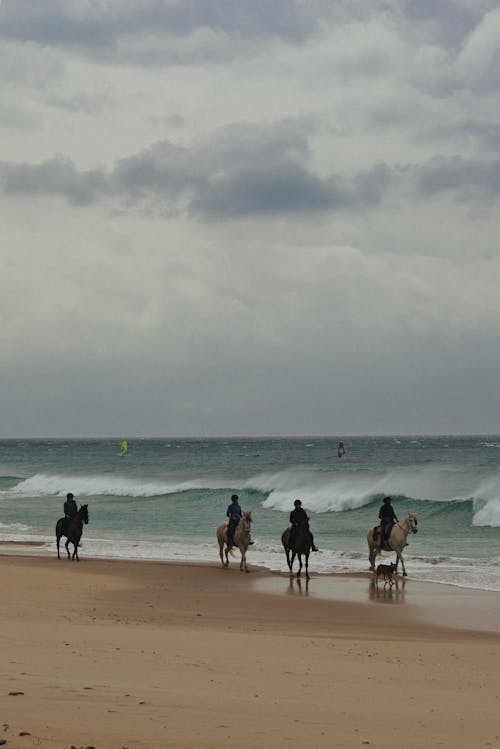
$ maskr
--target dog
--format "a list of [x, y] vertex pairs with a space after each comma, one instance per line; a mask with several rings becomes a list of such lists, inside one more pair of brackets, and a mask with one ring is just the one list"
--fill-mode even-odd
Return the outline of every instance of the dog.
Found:
[[384, 576], [384, 585], [390, 584], [390, 586], [394, 585], [393, 574], [396, 570], [396, 563], [390, 563], [389, 565], [383, 564], [379, 564], [376, 569], [376, 582], [378, 585], [378, 580], [380, 576]]

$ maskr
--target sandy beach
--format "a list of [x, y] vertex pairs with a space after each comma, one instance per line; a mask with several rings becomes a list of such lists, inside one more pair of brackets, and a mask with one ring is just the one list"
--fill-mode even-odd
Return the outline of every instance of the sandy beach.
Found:
[[8, 749], [90, 747], [98, 749], [134, 749], [195, 748], [340, 747], [407, 748], [500, 746], [499, 622], [500, 596], [402, 580], [392, 592], [374, 588], [371, 575], [313, 576], [308, 583], [254, 567], [249, 575], [241, 574], [235, 563], [226, 571], [221, 566], [84, 559], [80, 563], [11, 553], [0, 552], [0, 573], [2, 578], [1, 637], [2, 684], [0, 737]]

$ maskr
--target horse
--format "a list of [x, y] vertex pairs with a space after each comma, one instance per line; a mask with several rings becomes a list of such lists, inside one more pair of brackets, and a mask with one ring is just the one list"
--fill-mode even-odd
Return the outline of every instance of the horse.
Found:
[[[395, 523], [392, 527], [388, 538], [385, 542], [383, 550], [394, 551], [397, 555], [395, 572], [397, 573], [397, 568], [400, 561], [401, 563], [403, 576], [407, 576], [402, 553], [403, 548], [407, 545], [407, 537], [410, 532], [417, 533], [417, 517], [415, 513], [410, 513], [404, 519]], [[370, 528], [367, 533], [367, 539], [369, 550], [369, 559], [371, 571], [375, 572], [375, 559], [382, 549], [379, 548], [378, 541], [374, 541], [374, 528]]]
[[[55, 530], [56, 538], [58, 559], [60, 559], [60, 540], [62, 536], [66, 536], [67, 540], [65, 544], [68, 559], [79, 561], [78, 551], [77, 551], [83, 531], [83, 524], [88, 524], [89, 520], [88, 511], [88, 505], [86, 504], [81, 506], [75, 516], [67, 521], [67, 526], [64, 531], [64, 525], [66, 520], [65, 516], [57, 521]], [[71, 542], [74, 546], [74, 551], [71, 558], [68, 544]]]
[[[228, 567], [229, 561], [228, 554], [233, 555], [232, 546], [237, 546], [240, 550], [241, 556], [240, 567], [240, 571], [249, 572], [246, 561], [246, 554], [250, 541], [250, 525], [252, 521], [250, 511], [244, 511], [241, 518], [235, 528], [233, 542], [229, 547], [227, 540], [227, 535], [228, 523], [224, 522], [217, 527], [216, 535], [219, 546], [219, 550], [221, 562], [224, 568]], [[226, 546], [225, 551], [225, 562], [223, 556], [224, 545]]]
[[304, 556], [305, 562], [305, 571], [306, 579], [309, 579], [308, 566], [308, 560], [312, 545], [311, 536], [308, 520], [302, 520], [297, 529], [293, 548], [291, 548], [289, 541], [290, 541], [291, 527], [287, 528], [283, 533], [281, 537], [282, 544], [284, 548], [290, 573], [293, 574], [293, 564], [296, 556], [298, 557], [299, 567], [297, 574], [297, 578], [299, 578], [302, 570], [302, 556]]

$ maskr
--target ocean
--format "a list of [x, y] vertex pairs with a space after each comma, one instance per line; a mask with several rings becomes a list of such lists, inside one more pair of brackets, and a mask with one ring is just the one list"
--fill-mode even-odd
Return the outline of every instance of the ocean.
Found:
[[[310, 555], [311, 574], [368, 571], [366, 531], [377, 522], [378, 510], [384, 495], [390, 495], [399, 518], [411, 511], [417, 513], [419, 533], [409, 537], [405, 555], [408, 578], [500, 592], [500, 436], [398, 437], [332, 437], [193, 439], [135, 439], [121, 434], [119, 439], [29, 439], [0, 441], [0, 541], [28, 542], [33, 553], [56, 555], [54, 528], [67, 492], [73, 492], [78, 504], [88, 503], [90, 522], [84, 529], [80, 556], [115, 558], [218, 562], [215, 528], [223, 519], [232, 493], [239, 494], [241, 507], [252, 512], [254, 545], [247, 554], [248, 563], [286, 572], [287, 568], [280, 540], [295, 499], [300, 498], [311, 519], [310, 525], [320, 552]], [[119, 456], [122, 437], [128, 437], [129, 450], [124, 457]], [[340, 439], [344, 442], [345, 455], [339, 459], [336, 448]]]

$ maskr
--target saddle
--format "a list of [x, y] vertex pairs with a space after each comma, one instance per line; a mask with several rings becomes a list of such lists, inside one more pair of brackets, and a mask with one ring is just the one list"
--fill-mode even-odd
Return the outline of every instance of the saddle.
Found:
[[[386, 533], [386, 537], [382, 546], [382, 549], [386, 551], [390, 551], [392, 550], [387, 541], [388, 538], [395, 523], [393, 523], [387, 526]], [[381, 526], [379, 525], [374, 527], [373, 528], [373, 540], [378, 543], [381, 531]]]

